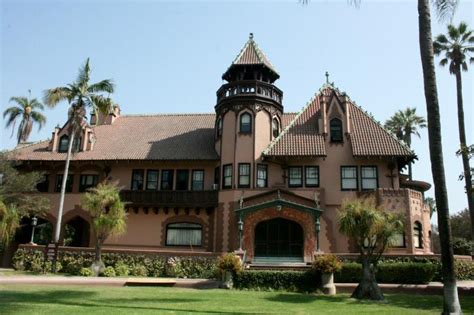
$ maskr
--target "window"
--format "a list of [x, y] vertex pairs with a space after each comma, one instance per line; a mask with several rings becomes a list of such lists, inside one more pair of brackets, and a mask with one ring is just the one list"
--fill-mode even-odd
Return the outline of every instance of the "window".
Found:
[[172, 170], [162, 170], [161, 177], [161, 190], [172, 190], [173, 188], [173, 179], [174, 171]]
[[223, 166], [223, 185], [222, 183], [223, 188], [232, 188], [232, 164], [228, 164]]
[[279, 126], [279, 122], [277, 118], [273, 118], [272, 123], [272, 133], [274, 138], [277, 138], [279, 134], [280, 130]]
[[204, 170], [193, 170], [192, 175], [192, 190], [203, 190], [204, 188]]
[[156, 190], [158, 189], [158, 185], [159, 171], [157, 170], [147, 170], [146, 189], [147, 190]]
[[333, 142], [341, 142], [343, 141], [342, 132], [342, 122], [340, 119], [336, 118], [335, 118], [330, 121], [330, 141]]
[[317, 166], [306, 166], [305, 169], [305, 186], [308, 187], [319, 187], [319, 167]]
[[357, 190], [358, 188], [358, 184], [357, 167], [355, 166], [342, 166], [341, 169], [341, 190]]
[[63, 153], [68, 151], [69, 137], [66, 135], [64, 135], [60, 137], [59, 143], [58, 152]]
[[190, 223], [173, 223], [167, 225], [166, 236], [166, 246], [202, 246], [202, 227], [200, 224]]
[[[61, 192], [62, 181], [63, 179], [63, 174], [61, 174], [56, 176], [56, 180], [55, 191], [57, 192]], [[73, 175], [68, 175], [66, 182], [66, 192], [72, 192], [73, 184]]]
[[219, 188], [220, 182], [220, 166], [219, 166], [215, 168], [214, 175], [214, 184], [217, 190]]
[[216, 136], [219, 137], [222, 135], [222, 118], [220, 118], [217, 120], [216, 127]]
[[240, 133], [251, 133], [252, 131], [252, 119], [250, 114], [248, 113], [243, 113], [240, 117]]
[[266, 188], [268, 185], [268, 166], [265, 164], [258, 164], [257, 167], [257, 187], [260, 188]]
[[416, 221], [414, 224], [413, 243], [415, 248], [423, 248], [422, 233], [422, 226], [420, 222]]
[[250, 186], [250, 164], [248, 163], [239, 163], [239, 176], [238, 187], [241, 188], [249, 188]]
[[42, 181], [37, 184], [36, 189], [37, 187], [38, 192], [48, 192], [49, 190], [49, 175], [45, 174], [47, 175], [43, 175], [43, 177]]
[[398, 247], [402, 248], [406, 247], [405, 242], [405, 234], [403, 233], [396, 233], [390, 240], [390, 246], [393, 247]]
[[80, 181], [79, 192], [84, 192], [88, 189], [96, 186], [98, 182], [98, 175], [81, 175], [80, 177]]
[[378, 184], [377, 167], [375, 166], [362, 166], [361, 169], [361, 186], [362, 190], [371, 190], [376, 189], [378, 188]]
[[133, 170], [132, 173], [132, 177], [131, 190], [143, 190], [144, 180], [144, 170]]
[[187, 170], [177, 170], [176, 189], [177, 190], [188, 190], [189, 188], [189, 171]]
[[302, 171], [302, 167], [289, 167], [289, 187], [302, 187], [303, 180]]

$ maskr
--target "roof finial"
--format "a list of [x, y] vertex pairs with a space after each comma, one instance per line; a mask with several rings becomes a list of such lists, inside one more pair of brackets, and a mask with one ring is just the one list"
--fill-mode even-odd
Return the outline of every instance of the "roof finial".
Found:
[[249, 39], [252, 40], [253, 40], [253, 33], [250, 33], [249, 35]]
[[329, 75], [328, 71], [325, 72], [326, 80], [326, 84], [329, 84]]

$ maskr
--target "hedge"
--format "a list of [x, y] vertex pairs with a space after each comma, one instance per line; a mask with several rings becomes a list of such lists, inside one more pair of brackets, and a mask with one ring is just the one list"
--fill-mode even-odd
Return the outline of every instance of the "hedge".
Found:
[[263, 271], [257, 270], [253, 271], [249, 270], [239, 272], [234, 275], [234, 288], [238, 289], [261, 290], [279, 290], [299, 292], [315, 292], [320, 286], [321, 281], [319, 273], [310, 271], [306, 272], [292, 271]]
[[[128, 274], [135, 276], [144, 276], [153, 277], [168, 276], [188, 278], [215, 278], [217, 273], [216, 262], [216, 258], [212, 257], [166, 257], [155, 255], [127, 254], [117, 253], [102, 253], [102, 260], [105, 266], [114, 268], [116, 275], [121, 276], [125, 276]], [[76, 252], [60, 251], [58, 255], [58, 271], [74, 275], [81, 275], [81, 269], [90, 267], [94, 259], [94, 253], [82, 251]], [[19, 248], [12, 259], [13, 267], [18, 270], [41, 272], [43, 268], [43, 259], [44, 255], [42, 251], [25, 249]], [[52, 269], [49, 262], [46, 269]], [[113, 274], [109, 268], [108, 275]]]

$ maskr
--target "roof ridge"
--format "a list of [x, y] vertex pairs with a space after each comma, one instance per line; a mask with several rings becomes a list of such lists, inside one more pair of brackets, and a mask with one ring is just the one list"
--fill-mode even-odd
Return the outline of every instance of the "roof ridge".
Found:
[[133, 117], [151, 117], [170, 116], [202, 116], [215, 115], [215, 113], [158, 113], [154, 114], [129, 114], [119, 116], [121, 117], [126, 117], [124, 118]]
[[7, 149], [6, 151], [14, 152], [15, 151], [27, 148], [35, 145], [40, 144], [44, 142], [44, 143], [48, 143], [52, 140], [49, 138], [48, 138], [44, 140], [39, 140], [34, 142], [24, 143], [19, 146], [18, 145], [14, 148], [10, 150]]
[[269, 65], [272, 69], [274, 72], [278, 73], [278, 72], [276, 68], [271, 62], [269, 59], [263, 52], [259, 47], [257, 43], [252, 39], [249, 40], [251, 40], [256, 53], [258, 58], [261, 63], [265, 65], [265, 61], [269, 63]]

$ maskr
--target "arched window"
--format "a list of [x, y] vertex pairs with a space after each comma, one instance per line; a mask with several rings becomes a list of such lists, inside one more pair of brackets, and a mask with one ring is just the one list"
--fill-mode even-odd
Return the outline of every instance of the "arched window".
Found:
[[183, 222], [181, 223], [172, 223], [167, 225], [166, 230], [166, 246], [202, 246], [202, 227], [200, 224]]
[[272, 134], [274, 138], [278, 137], [278, 136], [280, 132], [280, 127], [279, 122], [277, 118], [273, 118], [272, 123]]
[[251, 133], [252, 131], [252, 119], [250, 114], [248, 113], [243, 113], [240, 117], [240, 133]]
[[414, 224], [413, 239], [414, 247], [417, 248], [423, 248], [422, 233], [422, 226], [420, 222], [416, 221]]
[[222, 135], [222, 119], [220, 118], [219, 117], [216, 123], [216, 136], [219, 137]]
[[406, 247], [405, 238], [405, 234], [403, 231], [402, 233], [398, 233], [394, 234], [390, 240], [390, 246], [393, 247], [397, 247], [402, 248]]
[[68, 151], [69, 139], [68, 135], [64, 135], [60, 137], [58, 151], [59, 152], [63, 153]]
[[333, 142], [341, 142], [343, 141], [342, 130], [342, 122], [340, 119], [336, 118], [335, 118], [330, 121], [330, 141]]

